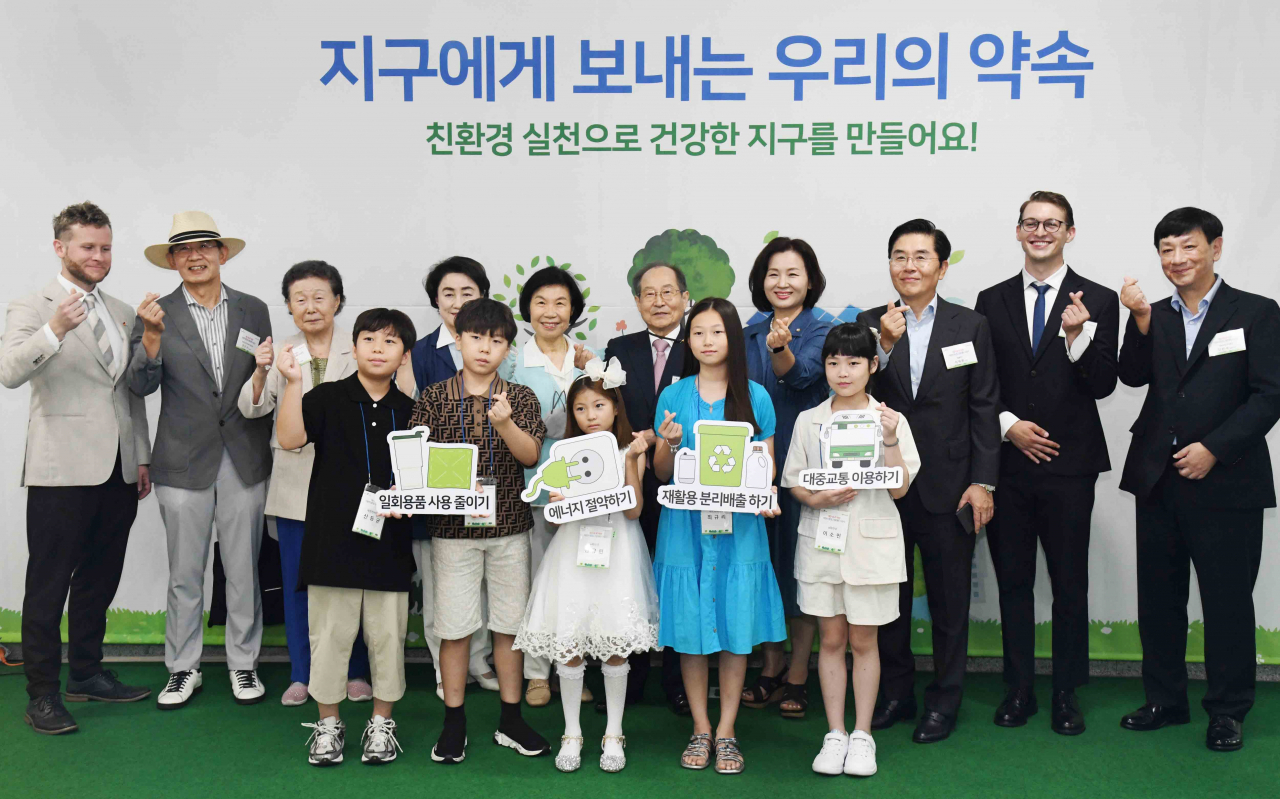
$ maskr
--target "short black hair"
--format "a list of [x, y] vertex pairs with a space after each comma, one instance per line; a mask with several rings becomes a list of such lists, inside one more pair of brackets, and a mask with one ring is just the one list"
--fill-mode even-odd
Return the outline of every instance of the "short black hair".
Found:
[[404, 345], [404, 351], [409, 352], [414, 346], [417, 340], [416, 329], [409, 317], [399, 310], [386, 308], [371, 308], [360, 313], [356, 318], [353, 329], [353, 345], [358, 339], [360, 334], [364, 332], [379, 332], [386, 329], [392, 329]]
[[522, 319], [529, 321], [531, 299], [537, 291], [547, 286], [558, 285], [565, 287], [569, 293], [571, 306], [570, 325], [576, 323], [585, 308], [585, 299], [575, 279], [568, 271], [556, 266], [547, 266], [533, 273], [520, 291], [518, 303]]
[[455, 330], [458, 334], [469, 333], [492, 336], [499, 335], [510, 344], [514, 344], [517, 333], [516, 323], [509, 307], [504, 303], [486, 297], [470, 300], [462, 306], [455, 319]]
[[1223, 226], [1221, 220], [1210, 212], [1194, 207], [1183, 207], [1174, 210], [1165, 215], [1156, 226], [1154, 234], [1154, 245], [1158, 250], [1161, 239], [1173, 236], [1184, 236], [1199, 229], [1210, 243], [1223, 236]]
[[935, 250], [940, 261], [947, 261], [951, 253], [951, 245], [945, 233], [934, 225], [931, 221], [924, 219], [913, 219], [898, 226], [891, 234], [888, 244], [888, 256], [892, 257], [894, 246], [898, 239], [906, 235], [919, 233], [932, 236]]
[[341, 275], [337, 269], [323, 260], [309, 260], [295, 264], [287, 270], [282, 280], [281, 289], [286, 305], [290, 302], [290, 290], [295, 282], [308, 278], [319, 278], [328, 281], [333, 294], [340, 298], [336, 313], [340, 313], [345, 305], [345, 295]]
[[809, 285], [803, 304], [808, 309], [815, 307], [826, 287], [826, 280], [820, 268], [817, 257], [811, 246], [804, 240], [778, 236], [768, 242], [757, 256], [751, 270], [748, 281], [754, 306], [763, 313], [770, 313], [773, 308], [764, 291], [764, 281], [772, 257], [777, 254], [787, 252], [794, 252], [800, 256], [804, 264]]
[[839, 356], [858, 358], [866, 358], [869, 362], [877, 356], [877, 339], [869, 326], [862, 322], [847, 322], [834, 326], [828, 333], [824, 342], [821, 356], [824, 362], [828, 357]]
[[463, 256], [452, 256], [437, 263], [430, 269], [423, 282], [423, 286], [432, 307], [438, 309], [437, 296], [440, 284], [444, 277], [452, 273], [463, 274], [475, 283], [483, 297], [489, 297], [490, 283], [483, 266], [473, 259]]
[[631, 284], [632, 292], [634, 297], [640, 297], [640, 286], [643, 276], [653, 269], [660, 268], [668, 268], [675, 274], [678, 287], [681, 293], [687, 292], [687, 281], [684, 272], [678, 267], [672, 264], [661, 261], [655, 261], [647, 264], [633, 276]]

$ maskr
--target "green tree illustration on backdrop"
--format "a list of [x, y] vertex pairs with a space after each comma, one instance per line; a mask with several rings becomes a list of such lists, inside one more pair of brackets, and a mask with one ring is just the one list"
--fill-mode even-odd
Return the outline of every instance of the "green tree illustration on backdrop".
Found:
[[706, 297], [727, 297], [736, 279], [728, 254], [718, 247], [712, 238], [693, 229], [679, 230], [669, 229], [649, 239], [644, 247], [635, 253], [627, 278], [628, 284], [643, 267], [654, 262], [666, 262], [679, 267], [685, 274], [691, 301], [696, 302]]
[[[510, 307], [517, 322], [528, 322], [519, 313], [519, 294], [523, 290], [525, 277], [539, 268], [539, 264], [545, 260], [545, 266], [559, 268], [570, 273], [577, 282], [583, 294], [584, 301], [589, 300], [591, 293], [591, 287], [587, 285], [586, 275], [572, 271], [572, 264], [567, 262], [559, 264], [550, 256], [533, 256], [527, 268], [519, 263], [515, 265], [515, 279], [509, 273], [502, 276], [503, 286], [514, 291], [510, 295], [503, 293], [492, 293], [493, 299], [506, 303]], [[599, 322], [595, 315], [601, 308], [597, 305], [588, 305], [579, 319], [571, 325], [568, 335], [572, 338], [583, 342], [587, 341], [587, 333], [580, 329], [585, 326], [586, 332], [593, 331]], [[526, 326], [524, 332], [532, 337], [533, 331]]]

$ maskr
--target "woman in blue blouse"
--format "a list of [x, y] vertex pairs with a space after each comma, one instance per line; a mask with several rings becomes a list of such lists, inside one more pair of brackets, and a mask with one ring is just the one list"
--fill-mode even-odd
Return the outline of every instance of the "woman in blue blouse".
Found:
[[[754, 262], [749, 281], [754, 307], [771, 316], [745, 329], [748, 376], [767, 390], [777, 419], [775, 449], [781, 459], [786, 457], [797, 415], [823, 402], [829, 394], [821, 357], [822, 348], [831, 323], [817, 320], [812, 312], [827, 285], [812, 247], [802, 240], [778, 236], [767, 243]], [[810, 655], [816, 631], [816, 620], [803, 614], [798, 605], [794, 566], [801, 507], [788, 490], [779, 493], [780, 516], [770, 524], [772, 560], [791, 627], [792, 656], [784, 682], [785, 653], [782, 643], [764, 645], [764, 664], [758, 680], [743, 693], [743, 704], [756, 709], [780, 701], [783, 717], [803, 718], [808, 705], [806, 687]], [[784, 465], [779, 461], [776, 474], [781, 475]]]
[[[694, 733], [681, 759], [684, 768], [703, 769], [713, 763], [719, 773], [738, 773], [745, 767], [734, 730], [746, 669], [747, 656], [759, 643], [784, 640], [786, 632], [782, 601], [769, 554], [764, 515], [731, 513], [732, 529], [729, 534], [704, 534], [700, 512], [662, 507], [654, 563], [660, 608], [659, 643], [680, 652], [682, 673], [694, 722]], [[754, 429], [753, 440], [765, 443], [772, 456], [775, 428], [774, 410], [765, 389], [746, 378], [744, 339], [737, 311], [726, 299], [704, 298], [693, 307], [688, 323], [681, 380], [660, 392], [653, 426], [662, 440], [655, 448], [655, 470], [659, 480], [667, 483], [673, 475], [675, 453], [682, 447], [696, 447], [694, 424], [699, 420], [748, 422]], [[711, 758], [712, 732], [707, 706], [708, 656], [719, 652], [721, 715], [714, 734], [715, 756]]]

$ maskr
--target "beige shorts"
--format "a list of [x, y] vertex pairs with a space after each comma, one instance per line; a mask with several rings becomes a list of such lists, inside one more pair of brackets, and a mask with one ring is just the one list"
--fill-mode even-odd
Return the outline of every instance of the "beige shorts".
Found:
[[476, 632], [482, 627], [481, 604], [482, 581], [487, 586], [488, 626], [493, 633], [515, 635], [523, 619], [530, 588], [530, 536], [528, 532], [505, 537], [482, 539], [432, 539], [432, 557], [434, 608], [434, 632], [443, 640], [459, 640]]
[[369, 656], [372, 687], [375, 698], [389, 702], [398, 701], [405, 693], [404, 643], [407, 631], [408, 593], [378, 591], [311, 585], [307, 590], [309, 634], [312, 661], [307, 691], [320, 704], [337, 704], [346, 698], [349, 661], [355, 638], [362, 625]]
[[831, 617], [844, 615], [849, 624], [879, 626], [893, 621], [900, 616], [899, 604], [900, 584], [860, 585], [850, 585], [843, 583], [813, 583], [797, 581], [798, 603], [802, 611], [806, 614], [818, 617]]

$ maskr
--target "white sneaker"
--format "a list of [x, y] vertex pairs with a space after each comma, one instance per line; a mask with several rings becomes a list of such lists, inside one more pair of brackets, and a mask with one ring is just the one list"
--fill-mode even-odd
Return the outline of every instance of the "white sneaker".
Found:
[[237, 704], [244, 705], [256, 704], [265, 698], [265, 687], [258, 677], [256, 670], [232, 670], [229, 675], [234, 699]]
[[162, 710], [169, 710], [181, 707], [188, 703], [194, 695], [202, 690], [202, 672], [198, 669], [175, 672], [171, 674], [168, 682], [157, 698], [157, 707]]
[[338, 719], [331, 716], [314, 723], [305, 723], [301, 725], [314, 730], [308, 741], [309, 752], [308, 761], [311, 765], [320, 767], [340, 764], [343, 760], [343, 750], [345, 746], [345, 724]]
[[856, 730], [849, 736], [848, 751], [843, 770], [846, 775], [866, 777], [874, 775], [877, 771], [877, 765], [875, 756], [876, 745], [871, 735], [865, 731]]
[[845, 766], [849, 743], [849, 739], [846, 734], [837, 730], [832, 730], [824, 736], [821, 750], [813, 762], [812, 770], [817, 773], [827, 775], [837, 775], [841, 773]]
[[397, 756], [397, 750], [403, 751], [395, 737], [396, 724], [394, 720], [375, 715], [367, 724], [363, 736], [363, 744], [362, 763], [377, 765], [393, 762]]
[[490, 669], [482, 673], [473, 673], [469, 676], [485, 690], [495, 692], [499, 691], [499, 684], [495, 673]]
[[437, 697], [440, 701], [444, 702], [444, 690], [442, 682], [437, 682], [437, 685], [435, 691]]

